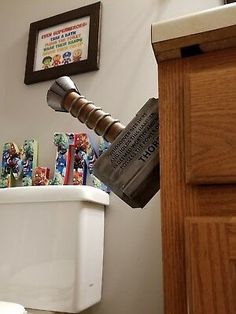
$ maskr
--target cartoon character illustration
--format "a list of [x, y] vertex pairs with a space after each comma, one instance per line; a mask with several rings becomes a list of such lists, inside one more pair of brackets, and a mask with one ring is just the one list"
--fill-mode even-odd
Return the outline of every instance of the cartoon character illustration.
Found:
[[90, 151], [92, 152], [87, 156], [87, 160], [88, 170], [90, 174], [92, 174], [94, 169], [94, 166], [97, 159], [97, 157], [94, 151]]
[[66, 164], [66, 157], [64, 153], [62, 153], [59, 151], [57, 155], [56, 162], [56, 171], [62, 175], [63, 177], [65, 176]]
[[82, 169], [82, 171], [85, 167], [85, 164], [86, 154], [89, 148], [89, 144], [87, 134], [83, 133], [79, 133], [77, 137], [75, 142], [74, 161], [74, 169], [76, 172], [80, 170], [78, 169]]
[[[108, 193], [110, 193], [110, 188], [103, 183], [97, 178], [96, 177], [93, 173], [93, 164], [94, 163], [90, 164], [92, 166], [90, 170], [90, 172], [92, 180], [93, 186], [98, 188]], [[109, 143], [102, 138], [100, 138], [98, 149], [98, 156], [100, 156], [104, 153], [102, 152], [106, 152], [109, 147], [110, 143]]]
[[31, 177], [23, 177], [22, 181], [22, 185], [25, 186], [32, 186], [32, 181]]
[[61, 175], [59, 175], [61, 174], [57, 172], [54, 174], [54, 178], [50, 180], [49, 181], [49, 185], [63, 185], [63, 179]]
[[54, 143], [57, 147], [57, 149], [55, 167], [54, 177], [50, 184], [56, 184], [54, 185], [62, 184], [66, 184], [68, 183], [70, 167], [71, 150], [70, 145], [73, 145], [74, 141], [74, 133], [54, 133]]
[[6, 188], [10, 187], [10, 175], [3, 171], [3, 169], [1, 169], [0, 172], [0, 188]]
[[33, 140], [25, 140], [23, 146], [23, 151], [26, 157], [29, 157], [33, 155], [34, 151]]
[[27, 177], [31, 179], [32, 177], [32, 171], [35, 166], [36, 166], [37, 162], [37, 145], [38, 147], [37, 141], [33, 140], [35, 139], [31, 139], [29, 140], [25, 140], [22, 149], [22, 153], [23, 173], [23, 179], [22, 184], [24, 187], [26, 182], [26, 185], [29, 185], [30, 180], [24, 179]]
[[32, 173], [33, 165], [33, 160], [30, 156], [30, 158], [24, 160], [23, 165], [23, 176], [26, 177], [31, 177]]
[[50, 56], [45, 56], [42, 61], [43, 65], [42, 67], [43, 69], [47, 69], [51, 67], [51, 65], [52, 57]]
[[7, 173], [7, 174], [11, 174], [11, 172], [16, 180], [20, 175], [22, 168], [22, 164], [19, 150], [15, 143], [5, 143], [3, 149], [2, 161], [2, 165], [3, 171]]
[[36, 167], [33, 172], [33, 185], [36, 186], [48, 185], [49, 169], [45, 167]]
[[[37, 143], [34, 139], [24, 140], [23, 146], [20, 150], [14, 142], [5, 143], [3, 148], [2, 163], [2, 167], [4, 172], [9, 175], [10, 181], [11, 186], [16, 184], [15, 180], [19, 180], [19, 179], [27, 177], [32, 178], [32, 169], [36, 166], [37, 162]], [[21, 185], [29, 185], [30, 180], [23, 180]]]
[[79, 151], [81, 157], [87, 165], [88, 170], [90, 174], [92, 174], [95, 162], [96, 162], [97, 158], [97, 156], [90, 142], [87, 134], [83, 133], [81, 133], [77, 141], [76, 146], [78, 147]]
[[74, 170], [73, 175], [73, 185], [82, 185], [83, 183], [83, 171], [84, 170], [80, 169], [77, 171]]
[[[76, 185], [81, 184], [85, 185], [87, 180], [87, 170], [89, 170], [89, 174], [96, 157], [96, 155], [94, 150], [92, 147], [87, 134], [85, 133], [80, 133], [76, 138], [75, 142], [74, 153], [73, 175], [73, 184]], [[78, 179], [79, 177], [80, 175], [80, 179]]]
[[83, 169], [84, 165], [84, 161], [83, 157], [81, 153], [78, 149], [75, 149], [74, 158], [74, 170], [77, 171], [79, 170], [77, 169]]
[[65, 52], [63, 55], [63, 59], [62, 63], [64, 64], [68, 64], [72, 61], [70, 57], [71, 57], [71, 52], [69, 51]]
[[72, 55], [73, 62], [77, 62], [80, 61], [82, 54], [82, 49], [77, 49], [73, 51], [73, 57]]
[[87, 152], [89, 148], [90, 145], [87, 134], [85, 133], [80, 133], [78, 137], [77, 136], [75, 146], [79, 149], [85, 152]]
[[67, 152], [69, 145], [68, 137], [67, 137], [66, 133], [55, 133], [54, 136], [54, 143], [57, 147], [57, 152], [55, 168], [55, 173], [59, 173], [62, 177], [65, 177], [66, 167], [67, 156]]
[[53, 61], [52, 65], [55, 67], [60, 65], [61, 63], [61, 55], [59, 54], [57, 54], [53, 56]]
[[62, 153], [66, 153], [67, 150], [69, 146], [68, 138], [66, 134], [67, 133], [54, 133], [54, 141], [53, 139], [54, 144], [58, 147], [58, 151], [60, 151]]

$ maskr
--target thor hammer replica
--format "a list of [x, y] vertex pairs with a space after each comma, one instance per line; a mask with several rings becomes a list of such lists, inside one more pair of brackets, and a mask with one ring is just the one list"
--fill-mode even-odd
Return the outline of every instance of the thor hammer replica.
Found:
[[110, 114], [103, 112], [101, 108], [95, 106], [93, 102], [87, 100], [80, 93], [77, 87], [69, 77], [64, 76], [56, 80], [47, 93], [47, 99], [48, 105], [56, 111], [68, 112], [74, 117], [101, 136], [107, 141], [112, 143], [107, 151], [100, 156], [95, 164], [94, 174], [98, 178], [105, 184], [109, 186], [114, 193], [133, 208], [144, 207], [159, 189], [159, 130], [158, 107], [158, 100], [154, 98], [149, 99], [128, 125], [126, 128], [117, 120], [112, 118]]

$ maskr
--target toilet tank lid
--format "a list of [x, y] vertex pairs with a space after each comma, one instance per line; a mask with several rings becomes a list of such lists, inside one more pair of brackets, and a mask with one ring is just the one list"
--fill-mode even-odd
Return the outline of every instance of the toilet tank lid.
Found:
[[22, 305], [14, 303], [6, 302], [4, 302], [0, 301], [0, 314], [27, 314], [27, 313]]
[[85, 201], [92, 202], [104, 205], [109, 205], [109, 195], [105, 192], [97, 188], [90, 186], [57, 185], [53, 186], [35, 186], [19, 187], [15, 187], [0, 189], [0, 204], [19, 203], [52, 202]]

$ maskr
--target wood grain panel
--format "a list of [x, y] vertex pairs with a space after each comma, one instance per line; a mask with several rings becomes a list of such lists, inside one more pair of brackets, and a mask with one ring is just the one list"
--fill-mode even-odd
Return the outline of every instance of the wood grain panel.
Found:
[[[184, 221], [186, 216], [228, 216], [236, 215], [236, 184], [200, 185], [195, 185], [186, 183], [185, 166], [185, 141], [186, 127], [184, 121], [184, 111], [185, 103], [184, 82], [187, 75], [192, 72], [201, 73], [212, 67], [216, 70], [220, 71], [231, 67], [235, 67], [236, 53], [236, 49], [230, 49], [224, 51], [209, 53], [189, 58], [179, 59], [161, 62], [158, 69], [159, 79], [160, 127], [160, 160], [161, 182], [161, 209], [162, 223], [163, 257], [164, 293], [164, 298], [165, 314], [188, 314], [188, 307], [186, 293], [186, 273]], [[234, 260], [230, 260], [230, 271], [232, 275], [236, 272]], [[219, 314], [230, 314], [227, 312], [223, 312]], [[232, 291], [236, 291], [234, 287]]]
[[227, 224], [228, 239], [229, 253], [229, 258], [232, 259], [236, 260], [236, 225], [235, 221], [231, 221], [231, 222]]
[[178, 59], [170, 62], [164, 62], [159, 65], [160, 109], [160, 155], [161, 165], [160, 169], [161, 173], [161, 202], [162, 220], [163, 254], [164, 297], [164, 303], [165, 313], [172, 314], [183, 314], [187, 313], [187, 305], [186, 301], [184, 245], [184, 217], [186, 214], [190, 215], [190, 211], [194, 209], [194, 196], [188, 192], [193, 188], [185, 185], [184, 166], [184, 146], [183, 137], [184, 133], [183, 114], [183, 66], [182, 59]]
[[196, 184], [201, 183], [229, 183], [236, 182], [236, 90], [235, 86], [236, 78], [236, 66], [233, 67], [220, 69], [213, 67], [199, 71], [190, 71], [185, 78], [185, 85], [184, 89], [185, 95], [185, 122], [186, 130], [185, 134], [186, 142], [186, 178], [187, 182]]
[[[233, 262], [231, 259], [232, 248], [228, 241], [236, 242], [236, 218], [195, 217], [186, 219], [185, 232], [186, 230], [186, 255], [187, 277], [188, 306], [189, 310], [189, 314], [236, 314], [235, 282], [236, 280], [235, 267], [235, 259]], [[228, 231], [233, 227], [234, 233]]]

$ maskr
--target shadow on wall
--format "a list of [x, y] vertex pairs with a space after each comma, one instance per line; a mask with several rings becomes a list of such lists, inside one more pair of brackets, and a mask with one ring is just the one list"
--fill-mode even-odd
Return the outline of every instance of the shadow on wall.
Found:
[[[18, 86], [20, 90], [24, 81], [25, 59], [21, 64], [19, 61], [18, 53], [21, 54], [21, 51], [16, 52], [16, 47], [24, 47], [23, 42], [26, 42], [26, 36], [23, 34], [20, 38], [16, 38], [12, 44], [8, 49], [2, 49], [3, 58], [8, 64], [8, 66], [1, 66], [1, 77], [2, 75], [1, 85], [2, 95], [7, 95], [15, 97], [19, 96], [18, 90]], [[4, 110], [4, 117], [7, 112], [12, 113], [12, 107], [8, 105], [10, 103], [5, 101], [1, 103], [1, 110]], [[13, 87], [12, 83], [14, 77], [14, 85]], [[16, 85], [16, 81], [18, 85]], [[25, 56], [26, 59], [26, 55]]]
[[97, 314], [101, 311], [99, 311], [101, 307], [101, 303], [99, 303], [79, 313], [82, 314]]

